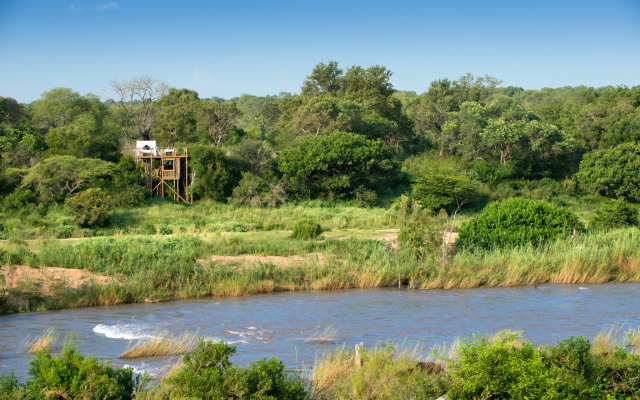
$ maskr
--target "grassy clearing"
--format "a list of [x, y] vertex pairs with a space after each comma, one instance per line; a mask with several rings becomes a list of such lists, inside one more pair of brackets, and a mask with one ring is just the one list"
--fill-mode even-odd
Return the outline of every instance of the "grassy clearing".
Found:
[[157, 331], [153, 333], [151, 338], [143, 338], [130, 342], [128, 347], [120, 354], [119, 358], [134, 358], [160, 356], [165, 356], [192, 353], [195, 349], [198, 342], [198, 332], [187, 332], [177, 335], [172, 334], [167, 331]]
[[30, 354], [34, 354], [38, 351], [49, 348], [52, 345], [58, 340], [58, 334], [54, 328], [48, 328], [40, 335], [32, 338], [28, 335], [19, 346], [19, 350], [23, 350]]
[[50, 206], [44, 215], [29, 209], [0, 212], [0, 222], [4, 228], [2, 232], [7, 238], [14, 238], [18, 240], [48, 238], [87, 238], [96, 236], [181, 234], [206, 236], [228, 232], [249, 232], [283, 230], [291, 230], [295, 222], [301, 219], [311, 218], [321, 223], [323, 227], [330, 229], [375, 229], [394, 228], [396, 215], [393, 210], [379, 207], [365, 208], [348, 203], [340, 203], [317, 201], [306, 201], [287, 203], [278, 208], [265, 208], [224, 204], [203, 199], [195, 204], [177, 204], [158, 197], [148, 201], [140, 208], [115, 210], [111, 215], [109, 227], [95, 230], [84, 229], [78, 226], [73, 216], [60, 207]]

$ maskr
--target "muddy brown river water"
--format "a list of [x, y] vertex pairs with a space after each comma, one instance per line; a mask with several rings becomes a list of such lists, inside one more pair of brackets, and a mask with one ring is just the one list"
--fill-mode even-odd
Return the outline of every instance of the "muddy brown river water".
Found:
[[[623, 330], [640, 326], [640, 284], [613, 284], [607, 285], [545, 285], [538, 287], [413, 291], [389, 289], [290, 292], [266, 294], [237, 298], [210, 298], [162, 303], [99, 307], [5, 316], [0, 317], [0, 373], [9, 373], [12, 368], [20, 379], [24, 379], [31, 356], [18, 351], [19, 345], [27, 335], [38, 335], [51, 326], [63, 336], [70, 331], [75, 331], [81, 351], [111, 361], [115, 366], [130, 365], [137, 371], [146, 370], [159, 376], [167, 364], [174, 361], [176, 357], [162, 357], [122, 360], [116, 358], [128, 345], [130, 340], [148, 336], [160, 328], [175, 332], [200, 330], [201, 335], [214, 339], [223, 339], [237, 346], [237, 352], [232, 358], [233, 362], [245, 364], [265, 356], [277, 356], [289, 369], [301, 366], [312, 366], [316, 357], [340, 344], [352, 345], [362, 342], [368, 347], [389, 339], [408, 346], [420, 345], [427, 349], [437, 344], [450, 343], [457, 337], [470, 337], [473, 333], [490, 334], [505, 329], [522, 330], [526, 338], [536, 343], [552, 343], [573, 334], [591, 338], [601, 331], [615, 325], [624, 325]], [[338, 330], [334, 341], [326, 343], [305, 343], [306, 339], [327, 327]]]

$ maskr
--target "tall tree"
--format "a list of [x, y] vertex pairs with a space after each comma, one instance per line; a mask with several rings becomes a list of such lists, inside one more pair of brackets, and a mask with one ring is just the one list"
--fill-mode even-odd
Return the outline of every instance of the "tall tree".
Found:
[[138, 131], [138, 136], [131, 138], [136, 139], [149, 140], [151, 129], [156, 126], [157, 122], [159, 105], [156, 101], [168, 92], [168, 84], [147, 76], [142, 76], [127, 80], [119, 80], [115, 78], [108, 82], [110, 90], [116, 94], [112, 96], [106, 89], [105, 93], [109, 102], [123, 110], [132, 120], [136, 126]]
[[275, 130], [282, 112], [279, 105], [279, 99], [275, 96], [268, 96], [262, 97], [247, 95], [246, 94], [241, 96], [237, 103], [238, 108], [242, 110], [244, 119], [251, 124], [256, 124], [259, 128], [260, 132], [259, 139], [261, 141]]
[[200, 108], [198, 115], [198, 126], [202, 131], [206, 131], [210, 135], [212, 140], [216, 147], [220, 147], [225, 137], [234, 130], [235, 125], [238, 119], [241, 115], [241, 111], [238, 110], [236, 102], [229, 101], [221, 104], [217, 102], [213, 101]]
[[22, 183], [22, 187], [31, 187], [39, 194], [44, 201], [52, 200], [56, 203], [61, 200], [67, 195], [77, 192], [92, 181], [100, 177], [112, 175], [115, 170], [115, 164], [97, 159], [83, 158], [78, 158], [71, 156], [54, 156], [47, 159], [30, 168]]
[[172, 145], [177, 141], [189, 141], [196, 128], [196, 114], [201, 105], [197, 92], [191, 90], [171, 88], [168, 93], [158, 100], [159, 106], [158, 120], [159, 134], [161, 139], [168, 144]]
[[428, 91], [418, 96], [408, 98], [404, 104], [404, 112], [413, 122], [416, 135], [427, 138], [434, 144], [439, 144], [441, 156], [444, 152], [443, 128], [449, 120], [450, 113], [459, 111], [463, 102], [475, 102], [481, 105], [486, 104], [494, 92], [496, 86], [502, 82], [489, 76], [481, 77], [475, 77], [468, 73], [457, 80], [441, 79], [431, 82]]
[[338, 63], [335, 61], [329, 61], [326, 65], [322, 62], [316, 65], [312, 71], [311, 75], [308, 76], [303, 83], [301, 91], [302, 96], [326, 95], [337, 96], [341, 89], [343, 77], [343, 70], [338, 67]]

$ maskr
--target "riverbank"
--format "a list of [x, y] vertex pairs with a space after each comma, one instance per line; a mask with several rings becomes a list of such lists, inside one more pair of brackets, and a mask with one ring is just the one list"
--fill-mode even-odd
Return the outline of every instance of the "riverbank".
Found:
[[289, 239], [287, 232], [275, 231], [268, 235], [254, 232], [213, 235], [135, 236], [96, 238], [74, 241], [54, 240], [5, 244], [2, 249], [3, 271], [19, 266], [58, 268], [87, 271], [97, 277], [108, 277], [110, 282], [89, 279], [82, 285], [73, 286], [62, 280], [53, 285], [46, 297], [41, 289], [45, 279], [28, 279], [19, 284], [7, 285], [3, 276], [0, 310], [4, 313], [39, 311], [89, 306], [134, 303], [214, 296], [236, 296], [283, 291], [393, 287], [400, 282], [406, 289], [443, 289], [516, 286], [550, 283], [576, 283], [580, 284], [640, 282], [640, 234], [636, 227], [584, 235], [573, 241], [561, 240], [538, 247], [528, 246], [509, 249], [469, 252], [457, 252], [443, 264], [439, 259], [420, 259], [411, 248], [401, 247], [395, 250], [390, 241], [378, 240], [381, 232], [371, 231], [350, 237], [329, 238], [333, 232], [329, 232], [324, 240], [307, 242]]
[[237, 349], [227, 343], [201, 340], [159, 380], [152, 381], [144, 372], [135, 379], [131, 369], [112, 368], [80, 354], [72, 336], [68, 335], [61, 356], [52, 356], [44, 347], [35, 351], [36, 367], [29, 372], [31, 380], [21, 384], [12, 374], [0, 376], [0, 395], [4, 398], [27, 398], [32, 394], [51, 393], [63, 398], [80, 398], [87, 394], [84, 383], [92, 381], [91, 389], [107, 393], [106, 398], [137, 398], [145, 399], [238, 397], [239, 392], [246, 396], [297, 400], [344, 399], [439, 399], [511, 398], [516, 399], [538, 398], [553, 399], [637, 399], [640, 395], [640, 357], [635, 348], [628, 352], [624, 345], [640, 342], [638, 331], [630, 331], [623, 339], [613, 331], [604, 332], [590, 341], [581, 336], [565, 338], [553, 346], [535, 346], [521, 336], [520, 332], [506, 330], [490, 336], [475, 336], [457, 341], [451, 346], [434, 348], [427, 354], [419, 348], [406, 348], [389, 342], [368, 348], [356, 344], [354, 351], [343, 346], [319, 356], [312, 369], [293, 374], [284, 372], [284, 365], [276, 358], [259, 360], [248, 367], [232, 366], [229, 359]]

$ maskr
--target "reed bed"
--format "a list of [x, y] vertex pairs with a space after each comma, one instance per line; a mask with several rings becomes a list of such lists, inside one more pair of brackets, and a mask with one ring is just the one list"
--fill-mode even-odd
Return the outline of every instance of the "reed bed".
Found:
[[51, 327], [44, 330], [42, 334], [31, 338], [29, 334], [19, 346], [19, 350], [23, 350], [30, 354], [33, 354], [41, 350], [46, 349], [53, 345], [58, 339], [58, 335], [56, 329]]
[[577, 242], [562, 240], [536, 247], [530, 245], [509, 249], [466, 251], [459, 252], [451, 262], [443, 268], [438, 269], [419, 286], [424, 289], [442, 289], [530, 285], [542, 283], [563, 284], [596, 284], [607, 283], [640, 282], [640, 232], [636, 227], [605, 232], [600, 232], [580, 237]]
[[143, 338], [130, 342], [128, 347], [120, 354], [119, 358], [135, 358], [161, 356], [178, 355], [184, 353], [190, 353], [195, 350], [198, 342], [198, 332], [187, 332], [177, 335], [172, 334], [167, 331], [155, 331], [150, 338]]
[[[9, 298], [0, 293], [0, 312], [27, 311], [143, 302], [147, 299], [158, 301], [209, 296], [244, 296], [256, 293], [308, 290], [360, 289], [397, 286], [398, 282], [418, 289], [449, 289], [530, 285], [544, 283], [585, 284], [628, 282], [640, 282], [640, 231], [634, 227], [580, 236], [576, 241], [560, 240], [537, 247], [525, 246], [515, 248], [458, 252], [443, 265], [437, 259], [419, 259], [411, 248], [390, 251], [381, 240], [350, 239], [304, 242], [273, 235], [238, 234], [205, 239], [196, 236], [180, 235], [169, 237], [121, 237], [99, 238], [74, 242], [42, 242], [36, 252], [20, 249], [3, 251], [5, 264], [44, 266], [82, 269], [116, 278], [113, 283], [105, 287], [88, 285], [80, 290], [59, 290], [52, 298], [22, 300], [22, 305], [11, 308]], [[211, 254], [235, 256], [245, 254], [262, 255], [297, 256], [300, 262], [278, 265], [268, 262], [230, 264], [207, 261]], [[323, 257], [305, 257], [310, 254], [322, 253]]]
[[316, 398], [386, 399], [436, 398], [444, 394], [444, 380], [437, 375], [431, 375], [430, 368], [432, 363], [420, 361], [424, 356], [422, 347], [409, 348], [395, 345], [390, 342], [370, 349], [359, 348], [355, 351], [348, 349], [343, 345], [338, 347], [332, 352], [325, 353], [316, 360], [311, 377], [311, 382]]

